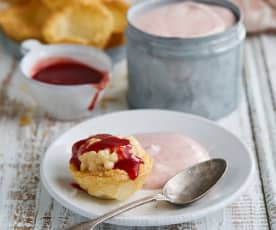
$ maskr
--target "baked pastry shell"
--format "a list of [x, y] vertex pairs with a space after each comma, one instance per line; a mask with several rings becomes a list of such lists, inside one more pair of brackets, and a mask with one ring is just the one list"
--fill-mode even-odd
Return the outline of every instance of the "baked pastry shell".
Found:
[[126, 199], [142, 187], [147, 177], [151, 170], [153, 163], [152, 158], [144, 151], [141, 158], [145, 162], [142, 164], [140, 164], [139, 173], [136, 179], [132, 180], [129, 177], [126, 171], [118, 169], [114, 169], [102, 171], [92, 172], [86, 171], [82, 171], [78, 170], [74, 164], [70, 164], [70, 171], [73, 177], [80, 187], [86, 191], [91, 195], [100, 198], [105, 199], [109, 199], [124, 200]]

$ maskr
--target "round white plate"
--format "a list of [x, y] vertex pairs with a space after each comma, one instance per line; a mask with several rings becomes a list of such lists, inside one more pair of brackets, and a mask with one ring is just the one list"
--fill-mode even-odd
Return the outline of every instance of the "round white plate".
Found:
[[94, 198], [81, 191], [73, 192], [77, 190], [70, 185], [73, 181], [69, 173], [68, 165], [71, 154], [71, 146], [76, 141], [92, 134], [101, 133], [107, 133], [124, 135], [128, 135], [136, 133], [155, 132], [175, 132], [187, 135], [198, 141], [206, 147], [210, 152], [211, 158], [223, 158], [227, 160], [228, 166], [226, 174], [213, 189], [201, 200], [189, 206], [183, 208], [174, 206], [164, 202], [148, 204], [130, 211], [111, 220], [110, 223], [122, 225], [137, 226], [146, 226], [176, 224], [205, 216], [221, 209], [230, 204], [247, 188], [251, 180], [255, 166], [252, 156], [242, 142], [231, 133], [212, 122], [199, 117], [178, 112], [155, 110], [133, 110], [131, 111], [119, 112], [97, 117], [84, 122], [69, 130], [54, 142], [49, 148], [42, 159], [41, 168], [41, 176], [44, 185], [53, 198], [69, 209], [79, 214], [90, 218], [94, 218], [122, 204], [153, 193], [157, 191], [143, 190], [139, 191], [129, 199], [124, 202], [106, 201]]

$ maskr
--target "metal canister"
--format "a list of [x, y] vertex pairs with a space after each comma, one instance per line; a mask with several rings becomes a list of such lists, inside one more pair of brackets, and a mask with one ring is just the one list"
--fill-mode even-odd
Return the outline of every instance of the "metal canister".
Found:
[[245, 36], [245, 31], [240, 10], [237, 6], [230, 2], [225, 0], [192, 0], [201, 3], [222, 6], [232, 11], [236, 18], [236, 23], [225, 31], [210, 36], [191, 38], [174, 38], [162, 37], [147, 33], [135, 27], [132, 23], [136, 16], [144, 12], [153, 8], [174, 2], [182, 2], [186, 0], [141, 0], [132, 7], [128, 13], [127, 44], [128, 80], [129, 85], [127, 98], [130, 108], [158, 108], [182, 111], [199, 115], [212, 119], [217, 119], [224, 116], [232, 111], [237, 107], [239, 99], [239, 87], [241, 80], [243, 57], [243, 43]]

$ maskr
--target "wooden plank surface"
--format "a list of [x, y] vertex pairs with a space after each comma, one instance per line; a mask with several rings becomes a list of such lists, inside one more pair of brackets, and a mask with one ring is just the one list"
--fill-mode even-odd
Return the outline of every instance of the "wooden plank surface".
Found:
[[[28, 89], [25, 85], [17, 69], [17, 62], [0, 46], [0, 225], [0, 229], [62, 229], [85, 219], [64, 208], [50, 197], [41, 184], [39, 172], [39, 160], [51, 142], [58, 136], [77, 122], [61, 122], [48, 118], [35, 103], [28, 93]], [[246, 44], [245, 51], [246, 60], [242, 90], [242, 97], [239, 109], [227, 117], [219, 121], [220, 124], [235, 133], [250, 147], [258, 165], [258, 170], [256, 171], [254, 183], [242, 197], [230, 206], [215, 214], [199, 220], [174, 226], [144, 228], [148, 229], [184, 229], [213, 230], [217, 229], [226, 230], [239, 229], [246, 230], [252, 229], [257, 230], [276, 229], [275, 186], [275, 142], [273, 138], [275, 131], [275, 86], [274, 82], [276, 58], [272, 59], [276, 52], [276, 46], [275, 37], [266, 36], [249, 39]], [[110, 87], [110, 92], [100, 104], [96, 110], [95, 115], [113, 111], [127, 109], [125, 99], [126, 88], [125, 63], [121, 63], [116, 70], [114, 81]], [[138, 229], [105, 224], [100, 226], [99, 229]]]
[[[252, 39], [251, 47], [247, 49], [249, 53], [246, 56], [251, 56], [250, 52], [255, 51], [254, 64], [253, 59], [248, 59], [248, 69], [247, 80], [249, 84], [248, 94], [252, 113], [253, 125], [255, 132], [256, 145], [257, 149], [263, 184], [268, 216], [269, 221], [272, 229], [276, 229], [276, 143], [275, 138], [276, 122], [275, 118], [276, 80], [276, 41], [275, 36], [263, 36], [258, 39]], [[254, 73], [251, 71], [253, 64], [258, 71]]]

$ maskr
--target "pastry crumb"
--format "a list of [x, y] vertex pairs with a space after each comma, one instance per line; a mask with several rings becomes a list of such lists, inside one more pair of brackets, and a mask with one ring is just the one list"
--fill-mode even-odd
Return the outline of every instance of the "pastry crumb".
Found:
[[107, 104], [110, 103], [116, 103], [120, 100], [119, 99], [115, 97], [110, 97], [107, 96], [103, 97], [100, 101], [100, 105], [101, 109], [105, 109], [107, 108]]
[[30, 125], [32, 122], [32, 116], [29, 114], [25, 114], [21, 115], [21, 116], [19, 120], [19, 124], [21, 127]]

